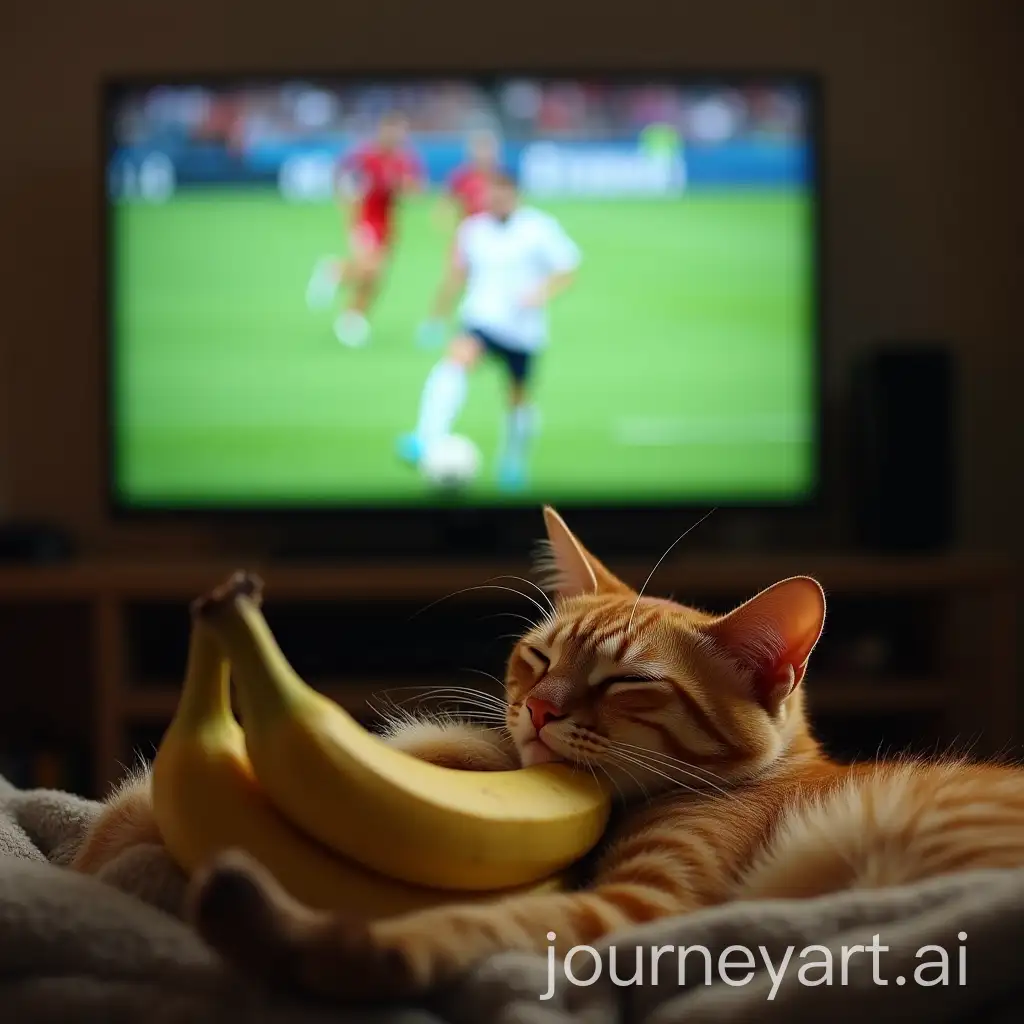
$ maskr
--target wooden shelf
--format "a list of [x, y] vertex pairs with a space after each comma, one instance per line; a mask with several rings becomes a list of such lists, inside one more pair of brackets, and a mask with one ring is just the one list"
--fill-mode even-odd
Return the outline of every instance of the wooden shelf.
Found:
[[[430, 598], [463, 588], [508, 583], [507, 576], [529, 576], [529, 562], [389, 562], [324, 564], [272, 563], [242, 559], [191, 562], [90, 560], [49, 567], [0, 567], [0, 600], [33, 601], [84, 600], [102, 598], [122, 600], [190, 601], [242, 567], [258, 573], [266, 583], [268, 600], [337, 600], [351, 597]], [[665, 562], [658, 570], [655, 589], [658, 593], [749, 590], [798, 573], [815, 576], [831, 592], [898, 592], [1011, 585], [1020, 575], [1006, 559], [978, 556], [952, 556], [937, 558], [844, 557], [809, 553], [769, 556], [686, 557]], [[626, 580], [639, 585], [650, 573], [650, 563], [626, 563], [610, 566]]]
[[[235, 558], [176, 561], [150, 559], [87, 559], [49, 568], [0, 566], [0, 612], [32, 606], [42, 614], [46, 605], [76, 606], [91, 659], [92, 690], [89, 696], [94, 795], [102, 795], [118, 777], [132, 727], [160, 727], [170, 721], [178, 701], [180, 682], [169, 677], [141, 687], [140, 676], [168, 671], [170, 660], [145, 668], [132, 664], [132, 646], [148, 642], [134, 632], [142, 619], [188, 603], [243, 567], [265, 579], [267, 608], [304, 617], [303, 604], [334, 603], [359, 608], [364, 621], [395, 614], [395, 606], [407, 602], [426, 605], [463, 591], [466, 604], [493, 604], [511, 597], [499, 588], [517, 586], [514, 576], [530, 577], [527, 561], [436, 561], [304, 563]], [[995, 751], [1009, 748], [1018, 736], [1018, 609], [1020, 569], [1006, 559], [982, 556], [909, 557], [847, 556], [805, 552], [762, 556], [680, 556], [659, 566], [650, 593], [697, 600], [742, 597], [785, 577], [804, 573], [816, 577], [832, 597], [909, 600], [928, 608], [937, 603], [940, 614], [967, 598], [978, 610], [978, 632], [972, 635], [973, 650], [985, 653], [971, 669], [972, 695], [936, 679], [902, 677], [890, 680], [842, 678], [838, 661], [833, 674], [822, 661], [806, 683], [811, 713], [853, 718], [902, 713], [939, 718], [947, 732], [980, 734], [985, 749]], [[321, 679], [317, 684], [336, 701], [360, 716], [370, 711], [366, 702], [392, 687], [463, 684], [467, 681], [410, 675], [395, 664], [396, 679], [375, 675], [378, 666], [353, 671], [353, 678]], [[637, 586], [649, 576], [651, 562], [609, 562], [609, 568]], [[933, 634], [936, 645], [945, 640], [940, 629]], [[482, 679], [471, 685], [491, 689]], [[957, 672], [953, 663], [942, 671]]]

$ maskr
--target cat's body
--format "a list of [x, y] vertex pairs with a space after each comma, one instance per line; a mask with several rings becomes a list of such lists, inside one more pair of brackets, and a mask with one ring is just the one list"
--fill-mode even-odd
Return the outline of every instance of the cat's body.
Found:
[[[514, 898], [492, 906], [450, 906], [365, 925], [340, 915], [313, 913], [290, 900], [257, 865], [235, 859], [215, 868], [194, 887], [193, 914], [202, 933], [231, 960], [283, 982], [343, 998], [407, 995], [451, 978], [489, 952], [511, 949], [545, 952], [551, 931], [560, 956], [574, 945], [593, 942], [634, 924], [737, 899], [810, 897], [850, 888], [901, 884], [969, 868], [1024, 866], [1024, 770], [955, 760], [838, 764], [826, 758], [810, 731], [803, 711], [802, 677], [823, 625], [824, 598], [818, 585], [804, 577], [782, 582], [728, 615], [716, 618], [671, 602], [638, 597], [582, 548], [556, 515], [547, 514], [560, 600], [550, 616], [521, 639], [508, 663], [508, 734], [467, 725], [409, 724], [390, 740], [419, 757], [455, 767], [489, 770], [560, 759], [603, 770], [623, 793], [612, 825], [580, 891]], [[83, 848], [76, 866], [89, 871], [131, 843], [154, 841], [147, 780], [142, 777], [113, 799]]]

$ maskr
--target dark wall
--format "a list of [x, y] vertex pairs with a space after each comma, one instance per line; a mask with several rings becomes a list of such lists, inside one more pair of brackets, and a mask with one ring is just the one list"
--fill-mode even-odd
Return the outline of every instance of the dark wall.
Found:
[[675, 3], [633, 0], [628, 5], [529, 0], [494, 5], [384, 0], [374, 2], [139, 0], [19, 0], [5, 11], [0, 39], [0, 120], [5, 144], [0, 160], [0, 243], [3, 259], [0, 347], [0, 499], [11, 513], [58, 518], [98, 546], [123, 548], [158, 535], [171, 543], [203, 538], [194, 532], [115, 529], [104, 517], [101, 485], [98, 320], [96, 84], [102, 73], [422, 66], [529, 65], [703, 67], [794, 66], [823, 72], [828, 92], [827, 150], [829, 330], [832, 344], [829, 403], [841, 402], [847, 361], [858, 346], [877, 337], [946, 337], [957, 344], [965, 373], [962, 500], [965, 540], [975, 547], [1021, 547], [1021, 382], [1024, 378], [1024, 338], [1020, 329], [1021, 169], [1013, 160], [1018, 126], [1020, 6], [1007, 0], [709, 0]]

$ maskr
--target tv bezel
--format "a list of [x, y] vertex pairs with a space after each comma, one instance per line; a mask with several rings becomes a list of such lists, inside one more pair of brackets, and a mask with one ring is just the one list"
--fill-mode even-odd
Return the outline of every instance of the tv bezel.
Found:
[[[528, 501], [478, 505], [456, 502], [427, 504], [243, 503], [189, 501], [147, 504], [126, 500], [119, 488], [114, 380], [118, 344], [114, 327], [116, 273], [112, 226], [115, 207], [109, 196], [108, 170], [113, 141], [113, 115], [116, 98], [126, 92], [159, 87], [223, 87], [235, 84], [269, 85], [290, 81], [340, 83], [463, 80], [486, 83], [517, 78], [557, 80], [600, 80], [621, 84], [665, 81], [687, 85], [736, 87], [754, 83], [788, 83], [800, 88], [808, 101], [807, 121], [814, 182], [810, 229], [812, 402], [812, 484], [801, 497], [754, 496], [721, 500], [713, 505], [681, 497], [679, 501], [565, 501], [558, 504], [584, 534], [622, 539], [622, 550], [642, 549], [645, 544], [625, 541], [624, 532], [641, 534], [664, 523], [695, 519], [713, 510], [769, 514], [820, 514], [828, 488], [824, 476], [828, 444], [824, 400], [827, 362], [825, 229], [826, 185], [824, 154], [824, 84], [820, 74], [811, 70], [771, 67], [669, 69], [634, 65], [628, 68], [421, 68], [350, 68], [346, 70], [177, 72], [109, 75], [99, 81], [98, 190], [101, 260], [100, 321], [102, 450], [101, 459], [106, 516], [117, 524], [169, 521], [214, 524], [263, 524], [287, 531], [327, 529], [340, 542], [331, 546], [347, 553], [436, 554], [456, 546], [502, 549], [501, 539], [537, 534], [537, 504]], [[414, 523], [413, 539], [400, 542]]]

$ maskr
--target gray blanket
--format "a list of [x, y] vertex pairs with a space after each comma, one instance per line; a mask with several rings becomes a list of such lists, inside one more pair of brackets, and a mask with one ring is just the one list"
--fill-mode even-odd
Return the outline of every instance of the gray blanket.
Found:
[[[600, 976], [590, 985], [575, 984], [543, 957], [505, 955], [485, 962], [454, 990], [437, 996], [429, 1006], [362, 1011], [316, 1006], [269, 993], [227, 971], [175, 915], [174, 897], [162, 908], [152, 905], [151, 894], [179, 875], [159, 847], [139, 849], [115, 864], [102, 880], [77, 876], [64, 869], [97, 804], [52, 791], [18, 791], [0, 778], [0, 1019], [6, 1024], [323, 1024], [570, 1024], [775, 1024], [920, 1021], [1007, 1024], [1024, 1019], [1024, 871], [973, 873], [887, 892], [860, 892], [798, 903], [739, 904], [644, 926], [597, 950], [579, 952], [569, 966], [577, 981], [587, 981], [600, 964]], [[652, 980], [653, 948], [669, 946], [656, 956], [657, 985]], [[948, 984], [941, 984], [943, 950], [948, 961]]]

